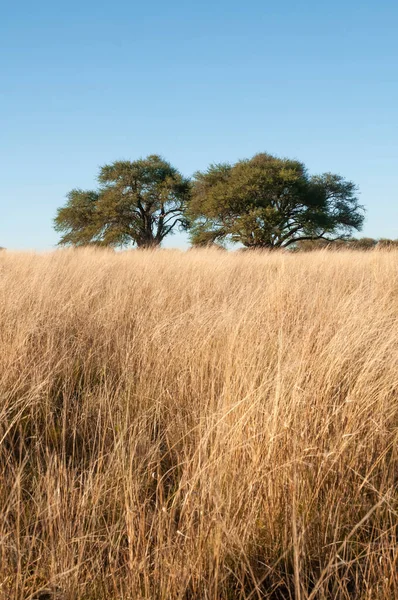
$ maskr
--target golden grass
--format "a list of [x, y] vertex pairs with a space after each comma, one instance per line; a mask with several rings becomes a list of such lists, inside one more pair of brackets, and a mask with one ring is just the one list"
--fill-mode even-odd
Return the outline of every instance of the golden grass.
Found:
[[0, 599], [4, 600], [58, 597], [69, 600], [150, 600], [369, 599], [398, 599], [397, 500], [398, 468], [398, 252], [282, 254], [157, 251], [119, 253], [83, 250], [54, 252], [46, 255], [2, 253], [0, 257]]

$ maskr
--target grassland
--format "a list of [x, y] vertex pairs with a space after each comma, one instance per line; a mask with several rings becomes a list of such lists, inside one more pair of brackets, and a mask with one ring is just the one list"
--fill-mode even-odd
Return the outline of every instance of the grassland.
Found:
[[333, 599], [390, 600], [398, 597], [398, 251], [289, 254], [155, 251], [119, 253], [81, 250], [46, 254], [0, 253], [0, 599], [21, 600], [58, 597], [67, 600], [186, 600]]

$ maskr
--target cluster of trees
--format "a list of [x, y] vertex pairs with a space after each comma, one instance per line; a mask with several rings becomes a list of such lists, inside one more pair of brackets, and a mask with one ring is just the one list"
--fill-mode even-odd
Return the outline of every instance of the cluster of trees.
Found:
[[248, 160], [241, 160], [234, 164], [211, 164], [206, 171], [195, 173], [192, 179], [186, 178], [174, 167], [160, 156], [154, 155], [134, 161], [117, 161], [100, 169], [97, 190], [73, 189], [67, 196], [67, 203], [56, 212], [55, 227], [61, 234], [60, 244], [77, 245], [125, 246], [133, 244], [140, 248], [152, 248], [160, 245], [166, 236], [178, 230], [188, 230], [193, 246], [223, 245], [227, 243], [238, 243], [247, 248], [297, 248], [306, 243], [320, 242], [328, 244], [340, 240], [348, 240], [354, 230], [360, 231], [364, 218], [364, 209], [358, 202], [356, 186], [339, 175], [328, 173], [311, 176], [302, 162], [261, 153]]

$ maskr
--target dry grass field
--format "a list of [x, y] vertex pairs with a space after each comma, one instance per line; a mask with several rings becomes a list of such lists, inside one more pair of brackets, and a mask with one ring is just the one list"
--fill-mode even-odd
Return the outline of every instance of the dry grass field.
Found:
[[304, 254], [153, 251], [116, 252], [67, 250], [48, 254], [0, 253], [0, 600], [60, 599], [65, 600], [313, 600], [332, 599], [393, 600], [398, 594], [398, 252], [319, 252]]

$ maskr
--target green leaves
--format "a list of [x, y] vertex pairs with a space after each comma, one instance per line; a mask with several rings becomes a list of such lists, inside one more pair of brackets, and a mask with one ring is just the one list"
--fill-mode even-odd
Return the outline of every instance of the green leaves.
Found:
[[152, 155], [134, 162], [118, 161], [102, 167], [98, 177], [99, 187], [97, 191], [72, 190], [68, 195], [68, 202], [64, 207], [59, 209], [55, 221], [56, 230], [64, 233], [59, 244], [85, 245], [93, 243], [110, 246], [121, 246], [133, 243], [140, 247], [152, 247], [160, 245], [165, 236], [173, 232], [176, 227], [185, 228], [187, 224], [185, 209], [189, 198], [190, 184], [174, 167], [157, 155]]
[[192, 198], [189, 210], [192, 223], [191, 238], [195, 245], [205, 239], [238, 242], [247, 247], [286, 247], [302, 239], [316, 239], [347, 235], [353, 229], [360, 229], [363, 222], [363, 210], [355, 196], [356, 189], [353, 183], [345, 181], [342, 177], [328, 173], [320, 176], [310, 177], [303, 163], [294, 160], [282, 159], [266, 154], [259, 154], [248, 160], [242, 160], [233, 165], [211, 165], [206, 172], [197, 172], [194, 177]]
[[353, 229], [360, 230], [364, 219], [364, 210], [356, 198], [356, 185], [331, 172], [310, 177], [304, 164], [298, 160], [283, 159], [264, 153], [231, 165], [226, 163], [211, 164], [206, 171], [195, 173], [192, 181], [184, 177], [169, 163], [156, 154], [134, 161], [118, 161], [101, 167], [98, 178], [99, 187], [96, 191], [71, 190], [66, 205], [58, 210], [55, 220], [55, 229], [63, 234], [59, 244], [120, 246], [134, 244], [140, 247], [154, 247], [160, 245], [163, 239], [177, 229], [189, 229], [193, 245], [206, 245], [231, 241], [252, 248], [270, 248], [287, 247], [306, 240], [327, 240], [348, 238]]
[[54, 223], [55, 231], [64, 232], [59, 244], [86, 245], [94, 241], [99, 234], [101, 229], [97, 221], [96, 214], [99, 197], [99, 193], [94, 191], [84, 191], [79, 189], [75, 189], [67, 194], [68, 202], [64, 207], [58, 209]]

